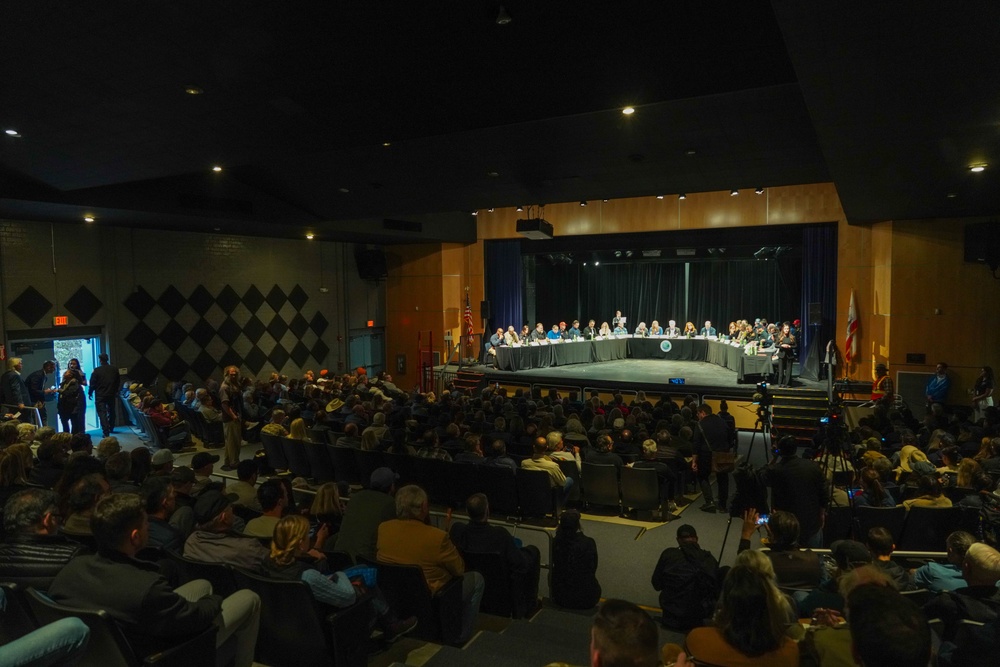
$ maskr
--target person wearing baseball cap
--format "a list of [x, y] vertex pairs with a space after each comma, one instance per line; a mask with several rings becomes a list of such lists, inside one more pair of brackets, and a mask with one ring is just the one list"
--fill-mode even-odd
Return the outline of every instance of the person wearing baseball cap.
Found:
[[888, 400], [893, 400], [895, 394], [893, 381], [889, 375], [887, 366], [883, 363], [878, 363], [875, 367], [875, 377], [873, 383], [871, 398], [872, 401], [878, 401], [884, 398]]
[[[662, 623], [667, 628], [685, 631], [703, 624], [705, 618], [711, 615], [711, 609], [705, 610], [703, 603], [706, 589], [718, 592], [720, 583], [718, 562], [710, 552], [700, 547], [696, 530], [691, 524], [683, 524], [676, 530], [677, 547], [669, 547], [662, 552], [651, 579], [654, 589], [660, 592], [659, 600], [663, 611]], [[715, 596], [708, 595], [714, 605]]]
[[212, 484], [211, 476], [214, 471], [214, 464], [220, 462], [220, 457], [207, 452], [198, 452], [193, 456], [190, 466], [195, 475], [195, 483], [190, 495], [198, 496]]
[[220, 490], [212, 488], [205, 491], [196, 499], [193, 509], [195, 524], [195, 530], [186, 540], [183, 553], [186, 558], [207, 563], [225, 563], [250, 570], [254, 572], [263, 573], [269, 553], [257, 538], [240, 536], [233, 532], [234, 516], [232, 506], [239, 497], [234, 494], [227, 494]]
[[150, 476], [161, 476], [159, 475], [169, 476], [173, 469], [173, 465], [175, 458], [173, 452], [165, 447], [156, 451], [151, 458], [151, 464], [152, 468]]

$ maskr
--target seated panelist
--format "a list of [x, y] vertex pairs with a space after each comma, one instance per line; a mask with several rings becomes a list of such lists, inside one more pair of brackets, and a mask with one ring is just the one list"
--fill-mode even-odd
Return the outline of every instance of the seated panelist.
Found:
[[646, 326], [645, 322], [640, 322], [636, 328], [634, 332], [635, 335], [645, 337], [649, 337], [649, 332]]
[[579, 320], [573, 320], [571, 327], [567, 331], [569, 339], [579, 338], [581, 336], [580, 325]]
[[603, 337], [607, 337], [612, 335], [612, 331], [609, 326], [608, 322], [603, 322], [599, 331], [599, 335]]
[[504, 335], [504, 343], [509, 346], [520, 342], [520, 338], [513, 325], [510, 325]]
[[530, 333], [530, 342], [535, 342], [543, 340], [546, 338], [546, 333], [543, 325], [541, 322], [537, 322], [534, 330]]
[[551, 329], [546, 336], [547, 339], [551, 341], [556, 340], [561, 340], [562, 336], [560, 332], [560, 328], [559, 324], [554, 324]]
[[676, 324], [675, 320], [672, 319], [668, 321], [668, 326], [665, 331], [665, 335], [669, 337], [679, 337], [682, 333], [680, 328]]
[[587, 326], [582, 331], [583, 338], [587, 340], [592, 340], [598, 336], [598, 330], [595, 325], [595, 320], [590, 319]]
[[663, 335], [663, 329], [659, 324], [657, 320], [653, 320], [649, 328], [649, 335], [654, 336], [659, 336]]
[[712, 325], [711, 321], [705, 320], [704, 326], [701, 330], [699, 335], [707, 337], [717, 337], [717, 331]]

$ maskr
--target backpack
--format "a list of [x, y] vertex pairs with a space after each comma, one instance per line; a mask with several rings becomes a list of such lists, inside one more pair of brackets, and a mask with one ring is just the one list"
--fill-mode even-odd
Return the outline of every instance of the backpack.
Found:
[[669, 628], [685, 631], [703, 625], [707, 619], [712, 617], [720, 591], [719, 583], [715, 571], [715, 565], [709, 553], [697, 547], [679, 547], [684, 558], [668, 567], [662, 574], [663, 587], [660, 598], [663, 615], [662, 624]]

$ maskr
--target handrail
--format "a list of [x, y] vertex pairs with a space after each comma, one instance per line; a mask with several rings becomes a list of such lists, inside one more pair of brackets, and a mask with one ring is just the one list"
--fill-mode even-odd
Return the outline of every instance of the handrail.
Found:
[[32, 406], [24, 406], [23, 408], [15, 404], [2, 404], [0, 407], [4, 414], [15, 414], [29, 411], [33, 418], [30, 423], [34, 424], [36, 427], [40, 428], [44, 426], [41, 419], [39, 408]]

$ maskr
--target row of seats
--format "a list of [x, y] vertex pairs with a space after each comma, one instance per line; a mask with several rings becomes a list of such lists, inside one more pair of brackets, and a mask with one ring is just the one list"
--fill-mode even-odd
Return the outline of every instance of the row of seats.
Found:
[[824, 545], [829, 547], [835, 540], [852, 538], [865, 542], [869, 529], [876, 526], [886, 528], [892, 534], [897, 549], [905, 551], [930, 551], [939, 552], [944, 550], [947, 536], [957, 530], [964, 530], [978, 536], [980, 532], [980, 512], [978, 508], [962, 507], [957, 506], [940, 508], [914, 506], [908, 510], [902, 506], [887, 508], [865, 507], [832, 507], [827, 510], [824, 532]]
[[[471, 494], [481, 492], [488, 496], [493, 513], [522, 517], [541, 517], [552, 513], [555, 508], [549, 475], [543, 471], [517, 469], [514, 475], [508, 467], [460, 463], [325, 444], [317, 444], [261, 433], [261, 439], [270, 467], [321, 482], [333, 481], [366, 486], [372, 472], [379, 467], [388, 467], [401, 476], [398, 485], [416, 483], [426, 490], [432, 503], [454, 507], [462, 506]], [[577, 481], [571, 499], [591, 504], [612, 506], [620, 509], [651, 510], [660, 507], [659, 486], [655, 470], [622, 468], [620, 486], [615, 466], [584, 463], [582, 475], [573, 461], [558, 461], [563, 473]]]

